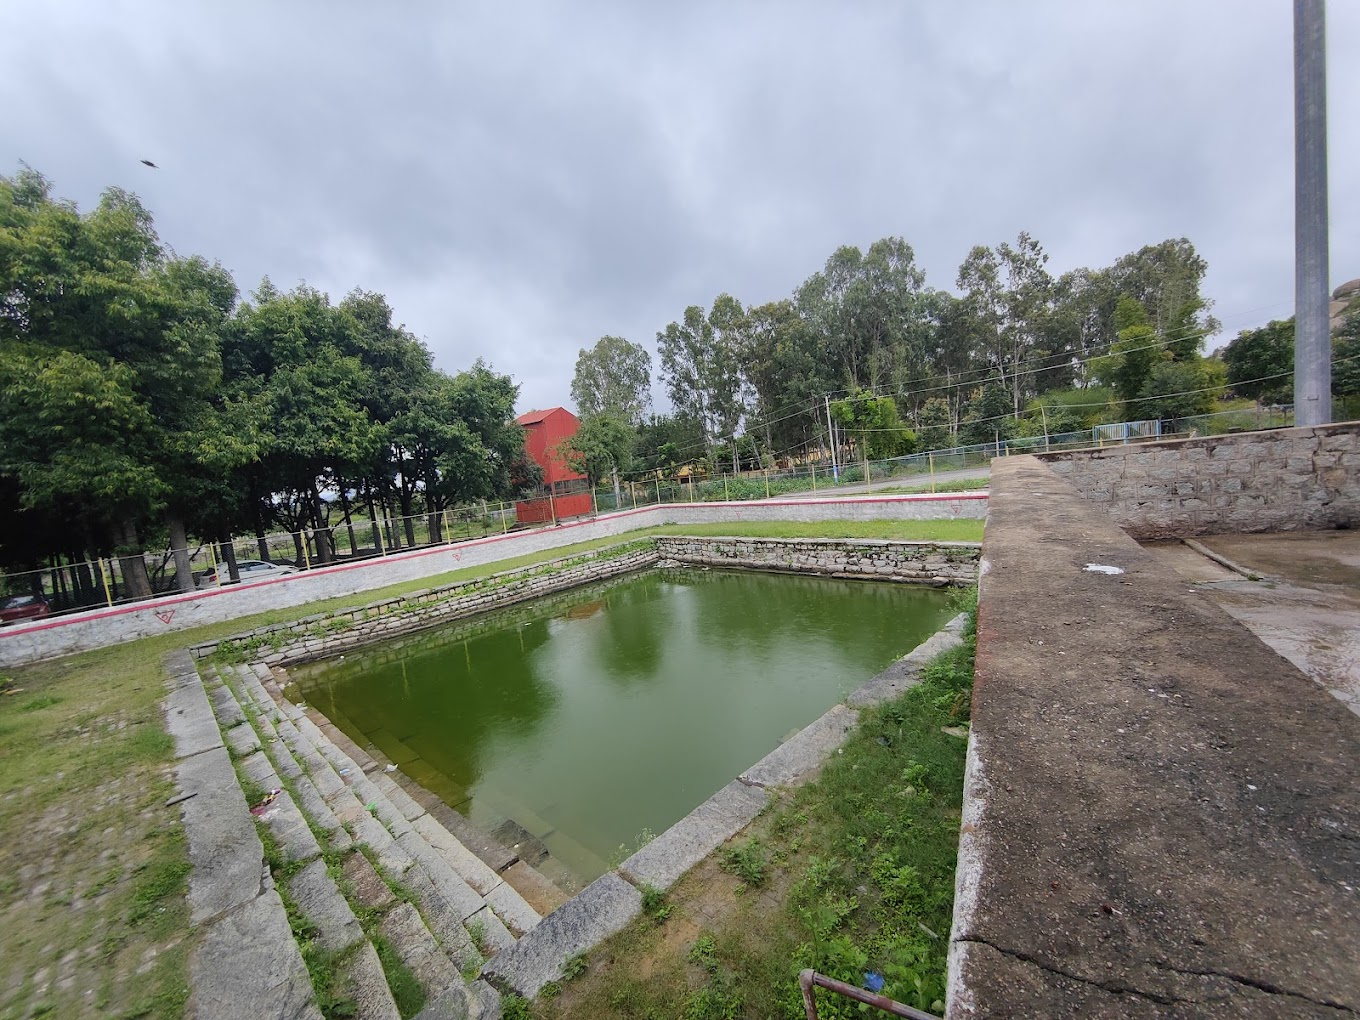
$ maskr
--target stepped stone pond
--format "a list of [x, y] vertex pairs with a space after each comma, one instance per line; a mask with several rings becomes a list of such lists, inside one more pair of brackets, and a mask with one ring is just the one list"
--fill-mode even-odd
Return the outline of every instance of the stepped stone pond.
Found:
[[720, 570], [666, 569], [643, 572], [291, 669], [290, 694], [315, 706], [361, 746], [372, 745], [415, 780], [504, 842], [546, 847], [560, 884], [583, 884], [608, 870], [649, 834], [662, 832], [788, 737], [937, 630], [951, 615], [947, 593], [915, 586]]

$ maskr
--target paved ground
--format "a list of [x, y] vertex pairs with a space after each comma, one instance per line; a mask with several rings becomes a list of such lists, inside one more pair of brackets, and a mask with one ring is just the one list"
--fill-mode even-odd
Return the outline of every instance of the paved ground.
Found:
[[[815, 491], [810, 490], [786, 494], [778, 498], [785, 499], [812, 498], [824, 498], [829, 495], [847, 495], [864, 494], [885, 489], [904, 487], [914, 488], [928, 485], [932, 482], [929, 474], [918, 474], [865, 484], [864, 483], [831, 487], [821, 486]], [[990, 469], [986, 464], [952, 471], [936, 471], [934, 479], [937, 484], [962, 481], [968, 479], [989, 477]]]
[[[1153, 553], [1140, 547], [1045, 466], [1028, 457], [994, 464], [984, 556], [970, 753], [953, 945], [950, 1020], [980, 1017], [1256, 1018], [1353, 1016], [1360, 1011], [1360, 852], [1360, 791], [1354, 779], [1360, 755], [1360, 721], [1223, 610]], [[1269, 573], [1281, 565], [1262, 557], [1254, 566]]]
[[1336, 531], [1277, 534], [1212, 536], [1199, 540], [1208, 548], [1262, 578], [1254, 582], [1224, 568], [1180, 543], [1159, 543], [1148, 547], [1182, 576], [1201, 585], [1201, 591], [1352, 710], [1360, 715], [1360, 531]]

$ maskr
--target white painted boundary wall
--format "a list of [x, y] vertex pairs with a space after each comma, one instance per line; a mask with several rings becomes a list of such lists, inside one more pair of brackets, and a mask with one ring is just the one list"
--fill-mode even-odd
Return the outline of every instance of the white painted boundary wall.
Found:
[[505, 534], [321, 568], [241, 586], [170, 595], [125, 606], [93, 610], [0, 629], [0, 667], [11, 667], [151, 636], [377, 589], [396, 583], [433, 577], [464, 567], [477, 566], [660, 525], [735, 522], [796, 522], [947, 519], [982, 519], [986, 516], [987, 498], [985, 492], [941, 495], [877, 496], [672, 504], [644, 507], [534, 530]]

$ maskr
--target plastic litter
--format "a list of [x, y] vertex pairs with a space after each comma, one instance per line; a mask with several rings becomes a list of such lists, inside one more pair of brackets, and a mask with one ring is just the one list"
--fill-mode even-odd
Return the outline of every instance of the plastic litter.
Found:
[[397, 771], [398, 767], [394, 764], [389, 764], [384, 767], [384, 772], [391, 773]]
[[876, 994], [881, 992], [885, 984], [885, 978], [877, 972], [870, 971], [864, 973], [864, 986], [867, 990]]
[[262, 800], [257, 805], [253, 806], [250, 810], [253, 815], [260, 815], [271, 805], [282, 792], [278, 787], [268, 792]]

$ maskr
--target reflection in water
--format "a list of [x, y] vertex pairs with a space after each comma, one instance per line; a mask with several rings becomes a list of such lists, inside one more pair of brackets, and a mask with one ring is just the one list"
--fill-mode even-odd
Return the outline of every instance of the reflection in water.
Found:
[[360, 743], [371, 742], [417, 780], [488, 829], [513, 818], [586, 880], [602, 872], [611, 853], [645, 829], [661, 832], [778, 743], [935, 630], [950, 612], [943, 593], [900, 586], [752, 573], [665, 571], [640, 575], [350, 655], [344, 662], [319, 663], [292, 671], [304, 695]]

